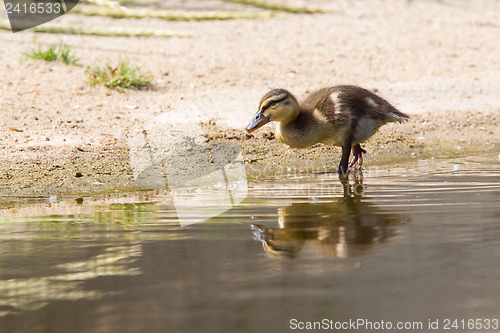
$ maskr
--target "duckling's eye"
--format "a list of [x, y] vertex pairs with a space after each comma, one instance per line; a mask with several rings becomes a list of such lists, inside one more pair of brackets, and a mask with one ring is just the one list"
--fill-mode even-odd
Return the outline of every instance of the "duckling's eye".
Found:
[[273, 100], [268, 103], [268, 107], [270, 107], [274, 106], [277, 102]]

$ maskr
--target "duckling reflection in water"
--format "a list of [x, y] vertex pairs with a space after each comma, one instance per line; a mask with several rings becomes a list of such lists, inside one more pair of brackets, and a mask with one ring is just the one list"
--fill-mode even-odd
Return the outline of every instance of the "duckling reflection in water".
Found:
[[[284, 89], [273, 89], [263, 96], [259, 104], [259, 110], [246, 128], [247, 132], [252, 132], [273, 120], [279, 123], [275, 134], [276, 138], [294, 148], [306, 148], [318, 143], [342, 147], [342, 155], [339, 165], [339, 173], [345, 175], [348, 171], [348, 167], [356, 166], [360, 169], [363, 163], [363, 155], [366, 151], [359, 145], [376, 133], [381, 126], [390, 122], [404, 122], [410, 117], [399, 111], [383, 98], [363, 88], [347, 85], [341, 85], [318, 90], [312, 93], [303, 101], [299, 103], [291, 93]], [[352, 149], [353, 158], [349, 163], [349, 157]]]
[[[404, 215], [381, 211], [375, 204], [362, 200], [361, 196], [349, 193], [345, 191], [344, 196], [327, 203], [297, 203], [278, 209], [278, 228], [271, 228], [258, 224], [250, 224], [255, 239], [262, 242], [263, 248], [269, 256], [280, 258], [285, 257], [292, 258], [297, 257], [301, 253], [306, 255], [312, 251], [314, 256], [329, 258], [337, 258], [361, 256], [369, 252], [374, 244], [383, 243], [395, 234], [394, 226], [410, 222], [410, 217]], [[347, 191], [353, 189], [349, 186]]]

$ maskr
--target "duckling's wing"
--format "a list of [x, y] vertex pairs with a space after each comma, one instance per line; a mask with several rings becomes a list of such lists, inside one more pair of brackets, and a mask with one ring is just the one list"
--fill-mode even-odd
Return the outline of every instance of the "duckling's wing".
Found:
[[338, 98], [341, 92], [340, 85], [335, 87], [329, 87], [321, 89], [311, 93], [301, 104], [301, 110], [305, 112], [312, 112], [310, 113], [318, 112], [332, 124], [336, 124], [349, 122], [351, 115], [343, 110], [342, 105], [342, 101]]
[[309, 110], [311, 111], [319, 107], [324, 101], [330, 97], [333, 92], [337, 90], [337, 87], [326, 87], [328, 88], [323, 88], [313, 92], [306, 97], [301, 104], [301, 109]]
[[387, 101], [374, 93], [362, 88], [354, 86], [345, 85], [334, 87], [334, 93], [338, 92], [338, 103], [343, 106], [344, 112], [349, 112], [356, 118], [368, 117], [385, 122], [403, 122], [407, 120], [409, 116], [399, 111]]

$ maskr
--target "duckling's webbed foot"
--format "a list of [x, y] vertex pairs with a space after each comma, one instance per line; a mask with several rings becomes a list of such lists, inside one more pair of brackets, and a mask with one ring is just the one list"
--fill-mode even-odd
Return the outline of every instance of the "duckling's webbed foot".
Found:
[[357, 166], [360, 170], [361, 168], [363, 163], [363, 159], [362, 154], [367, 152], [359, 145], [361, 144], [355, 144], [357, 145], [353, 145], [352, 148], [353, 157], [349, 164], [350, 169], [351, 168], [355, 166], [357, 163]]

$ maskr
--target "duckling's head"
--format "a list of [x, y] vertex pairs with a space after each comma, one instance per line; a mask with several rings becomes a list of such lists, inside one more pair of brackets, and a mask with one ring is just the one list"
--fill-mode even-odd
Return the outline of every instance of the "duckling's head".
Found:
[[284, 89], [273, 89], [263, 96], [259, 104], [259, 110], [246, 128], [247, 132], [252, 132], [271, 121], [277, 121], [285, 124], [295, 119], [299, 113], [299, 106], [297, 101], [291, 93]]

